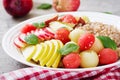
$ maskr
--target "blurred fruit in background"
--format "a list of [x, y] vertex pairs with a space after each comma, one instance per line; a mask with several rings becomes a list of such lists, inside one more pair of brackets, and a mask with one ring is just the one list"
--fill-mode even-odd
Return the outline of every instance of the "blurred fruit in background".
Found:
[[71, 11], [77, 11], [80, 5], [80, 0], [53, 0], [53, 7], [56, 11], [61, 12], [65, 12], [68, 11], [66, 12]]
[[5, 9], [7, 12], [8, 13], [14, 17], [22, 17], [28, 14], [31, 9], [32, 9], [33, 5], [33, 1], [31, 0], [3, 0], [3, 5]]

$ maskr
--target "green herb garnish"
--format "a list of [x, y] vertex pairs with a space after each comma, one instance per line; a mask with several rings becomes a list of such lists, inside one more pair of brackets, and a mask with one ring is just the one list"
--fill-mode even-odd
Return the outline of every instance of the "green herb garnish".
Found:
[[39, 40], [37, 36], [33, 34], [30, 34], [25, 37], [25, 42], [26, 40], [27, 44], [33, 45], [38, 43], [39, 41]]
[[47, 3], [43, 3], [41, 4], [36, 8], [39, 9], [45, 9], [43, 10], [49, 9], [53, 6], [52, 5]]
[[106, 36], [97, 36], [98, 40], [99, 38], [100, 40], [103, 44], [104, 47], [106, 48], [110, 48], [114, 50], [116, 50], [117, 46], [114, 40], [113, 41], [110, 37]]
[[65, 44], [59, 51], [61, 55], [66, 55], [70, 53], [78, 50], [79, 48], [80, 47], [76, 44], [72, 42], [68, 42], [70, 43]]
[[45, 27], [45, 23], [43, 22], [39, 23], [33, 23], [34, 26], [38, 28], [44, 28]]
[[102, 12], [108, 14], [113, 14], [110, 12]]

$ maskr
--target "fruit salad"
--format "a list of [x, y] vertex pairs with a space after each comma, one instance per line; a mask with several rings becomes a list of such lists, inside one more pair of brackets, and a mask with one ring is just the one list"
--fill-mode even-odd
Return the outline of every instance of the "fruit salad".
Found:
[[58, 68], [87, 68], [101, 66], [110, 64], [115, 62], [118, 61], [118, 54], [116, 50], [117, 48], [115, 41], [108, 36], [97, 36], [91, 33], [86, 30], [80, 29], [79, 26], [81, 26], [85, 25], [90, 22], [89, 18], [86, 16], [74, 16], [70, 14], [64, 14], [66, 15], [58, 16], [60, 15], [55, 15], [49, 19], [46, 20], [42, 22], [38, 22], [30, 24], [29, 23], [23, 26], [21, 30], [20, 29], [20, 33], [14, 40], [14, 45], [21, 50], [22, 53], [24, 57], [28, 62], [32, 61], [37, 64], [41, 66], [47, 67]]

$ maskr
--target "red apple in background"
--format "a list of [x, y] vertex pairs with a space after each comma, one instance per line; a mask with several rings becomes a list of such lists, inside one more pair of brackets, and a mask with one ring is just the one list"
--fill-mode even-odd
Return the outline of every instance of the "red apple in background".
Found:
[[54, 7], [56, 11], [60, 12], [71, 11], [77, 11], [80, 5], [80, 0], [53, 0], [53, 7]]
[[8, 13], [14, 17], [22, 17], [29, 13], [29, 12], [32, 8], [33, 4], [32, 0], [3, 0], [3, 5], [5, 9]]

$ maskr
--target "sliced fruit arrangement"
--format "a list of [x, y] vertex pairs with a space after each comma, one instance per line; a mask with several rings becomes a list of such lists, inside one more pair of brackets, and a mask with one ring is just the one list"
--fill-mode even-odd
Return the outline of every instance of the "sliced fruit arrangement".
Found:
[[21, 32], [15, 39], [14, 42], [15, 46], [19, 48], [27, 61], [31, 61], [31, 60], [40, 65], [40, 66], [58, 68], [56, 67], [73, 68], [83, 68], [96, 67], [100, 65], [105, 65], [113, 63], [117, 61], [118, 59], [118, 55], [117, 50], [116, 52], [117, 47], [116, 43], [112, 39], [107, 36], [96, 36], [93, 34], [79, 28], [78, 26], [83, 25], [84, 25], [90, 22], [89, 18], [86, 16], [81, 16], [81, 17], [70, 15], [72, 14], [67, 14], [62, 16], [56, 15], [51, 17], [43, 22], [37, 22], [32, 24], [28, 24], [22, 27]]
[[[58, 29], [62, 28], [66, 28], [63, 32], [62, 34], [61, 32], [61, 36], [64, 34], [65, 35], [66, 33], [66, 36], [65, 36], [63, 40], [62, 37], [61, 38], [60, 40], [62, 40], [64, 44], [65, 43], [67, 42], [71, 39], [67, 38], [65, 38], [67, 36], [68, 37], [69, 34], [68, 33], [74, 29], [76, 25], [81, 24], [85, 24], [86, 20], [87, 22], [89, 18], [76, 17], [70, 14], [66, 14], [68, 15], [61, 16], [59, 17], [58, 15], [54, 15], [50, 18], [46, 20], [43, 22], [38, 22], [31, 24], [26, 24], [26, 25], [22, 27], [21, 32], [20, 30], [21, 34], [18, 37], [18, 39], [14, 41], [15, 45], [19, 48], [23, 48], [27, 45], [31, 44], [32, 43], [28, 43], [32, 40], [33, 40], [37, 39], [38, 37], [38, 41], [34, 44], [40, 43], [40, 42], [56, 38], [55, 35], [56, 33], [60, 33], [60, 30]], [[31, 39], [33, 36], [35, 39]], [[60, 37], [56, 37], [59, 38], [60, 38]], [[36, 34], [36, 38], [35, 37]], [[26, 38], [27, 36], [27, 40]]]
[[25, 57], [27, 61], [33, 60], [34, 61], [42, 66], [51, 67], [57, 68], [59, 63], [61, 59], [61, 56], [59, 52], [58, 51], [59, 49], [63, 47], [63, 43], [59, 40], [51, 39], [53, 40], [46, 41], [39, 44], [35, 45], [26, 46], [25, 48], [21, 49], [22, 52], [24, 57]]
[[[21, 33], [14, 41], [14, 44], [17, 46], [15, 47], [22, 48], [23, 48], [27, 45], [36, 44], [43, 41], [53, 39], [55, 34], [54, 34], [50, 28], [45, 28], [43, 29], [30, 30], [29, 28], [30, 32], [25, 33]], [[26, 29], [26, 28], [23, 28], [22, 30], [23, 32], [23, 29]], [[26, 30], [26, 31], [27, 31], [28, 30]]]

